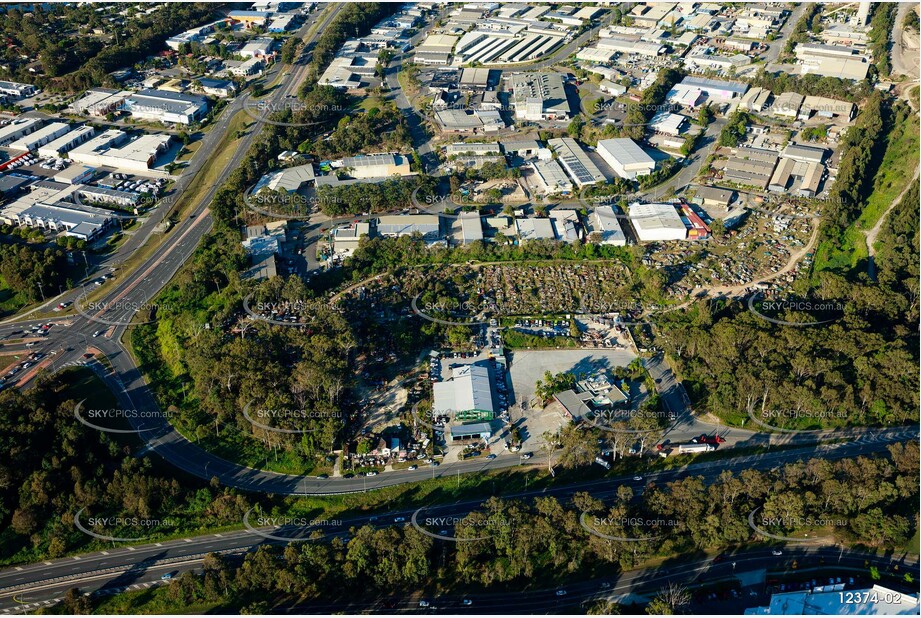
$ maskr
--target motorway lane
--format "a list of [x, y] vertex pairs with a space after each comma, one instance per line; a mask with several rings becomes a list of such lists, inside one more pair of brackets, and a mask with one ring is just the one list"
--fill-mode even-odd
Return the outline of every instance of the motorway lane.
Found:
[[[120, 544], [112, 549], [30, 565], [0, 571], [0, 609], [13, 607], [12, 597], [21, 594], [32, 602], [56, 598], [75, 584], [88, 591], [156, 579], [164, 572], [172, 570], [190, 570], [199, 567], [206, 552], [239, 553], [252, 550], [265, 543], [278, 544], [250, 531], [241, 530], [155, 543]], [[632, 477], [608, 478], [563, 486], [506, 494], [507, 499], [553, 496], [565, 501], [579, 491], [587, 491], [597, 498], [615, 500], [617, 485], [629, 485], [639, 494], [648, 483], [662, 484], [690, 476], [702, 476], [706, 482], [713, 482], [726, 469], [768, 469], [791, 462], [816, 456], [831, 460], [851, 457], [872, 451], [884, 450], [888, 442], [880, 440], [869, 444], [837, 444], [692, 464], [678, 469], [647, 474], [643, 480], [635, 481]], [[410, 520], [413, 511], [401, 510], [383, 514], [359, 516], [343, 520], [342, 525], [322, 529], [329, 536], [343, 536], [350, 528], [370, 523], [375, 526], [400, 525], [393, 519], [400, 517]], [[434, 506], [425, 510], [422, 517], [462, 517], [479, 506], [483, 500], [469, 500], [463, 502]], [[274, 533], [284, 536], [296, 536], [290, 528]]]

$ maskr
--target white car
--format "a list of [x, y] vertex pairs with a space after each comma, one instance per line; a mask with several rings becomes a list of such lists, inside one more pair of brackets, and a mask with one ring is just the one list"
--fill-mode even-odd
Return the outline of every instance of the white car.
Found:
[[635, 481], [642, 481], [643, 479], [643, 477], [638, 475], [636, 476], [634, 476], [633, 479]]
[[567, 595], [567, 591], [565, 589], [561, 589], [556, 591], [556, 596], [561, 597]]
[[774, 549], [773, 551], [772, 549], [772, 555], [775, 556], [781, 556], [783, 552], [782, 551], [778, 549]]
[[419, 607], [427, 608], [430, 605], [428, 601], [424, 600], [420, 600], [419, 603]]

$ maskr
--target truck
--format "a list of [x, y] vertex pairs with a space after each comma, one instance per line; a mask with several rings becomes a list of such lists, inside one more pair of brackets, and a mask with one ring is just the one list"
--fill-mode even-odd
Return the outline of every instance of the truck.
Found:
[[715, 450], [715, 446], [712, 444], [683, 444], [678, 446], [678, 454], [689, 453], [694, 453], [707, 452]]

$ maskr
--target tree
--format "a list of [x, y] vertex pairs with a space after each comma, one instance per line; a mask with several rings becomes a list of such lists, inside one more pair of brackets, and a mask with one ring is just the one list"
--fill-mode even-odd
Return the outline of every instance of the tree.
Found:
[[656, 596], [649, 604], [646, 609], [647, 614], [654, 615], [672, 615], [681, 612], [686, 606], [690, 604], [691, 598], [690, 594], [686, 588], [677, 584], [669, 583], [666, 587], [662, 588]]

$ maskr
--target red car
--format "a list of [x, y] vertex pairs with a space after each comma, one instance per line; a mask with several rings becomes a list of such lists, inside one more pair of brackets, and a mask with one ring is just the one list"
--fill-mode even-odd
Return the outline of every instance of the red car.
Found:
[[94, 354], [92, 353], [86, 353], [82, 355], [84, 359], [89, 359], [94, 357]]

